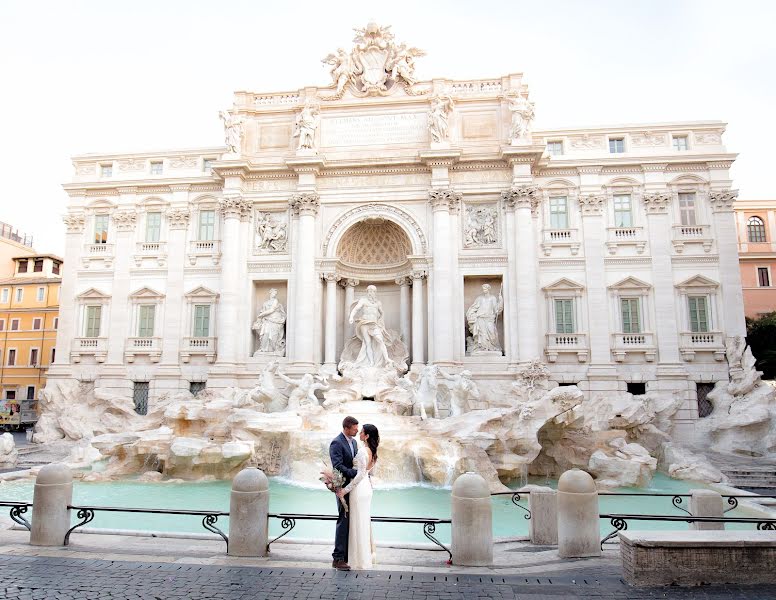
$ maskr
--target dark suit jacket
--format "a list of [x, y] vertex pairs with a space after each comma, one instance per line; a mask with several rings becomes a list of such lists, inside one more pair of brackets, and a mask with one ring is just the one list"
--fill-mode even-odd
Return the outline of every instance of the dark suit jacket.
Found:
[[357, 474], [357, 470], [353, 468], [353, 458], [357, 452], [357, 445], [354, 440], [352, 447], [352, 454], [348, 449], [348, 441], [343, 432], [331, 441], [329, 452], [333, 469], [340, 471], [346, 479], [345, 484], [349, 483]]

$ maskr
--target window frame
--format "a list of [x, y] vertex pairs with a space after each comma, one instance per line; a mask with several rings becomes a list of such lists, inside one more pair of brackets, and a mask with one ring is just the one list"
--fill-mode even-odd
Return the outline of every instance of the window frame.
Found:
[[[621, 154], [626, 153], [625, 136], [612, 136], [608, 138], [608, 142], [609, 154]], [[618, 147], [618, 142], [619, 144], [619, 150]]]
[[[32, 330], [35, 331], [39, 331], [43, 329], [43, 318], [39, 317], [34, 317], [32, 321]], [[36, 328], [36, 324], [38, 325]]]
[[[688, 324], [690, 333], [708, 333], [713, 331], [711, 307], [710, 299], [708, 294], [688, 294], [687, 297]], [[702, 321], [697, 318], [697, 325], [693, 323], [693, 312], [692, 303], [693, 299], [696, 303], [696, 315], [700, 314], [697, 307], [697, 301], [702, 300], [704, 305], [703, 310], [705, 325], [705, 329], [701, 328]]]
[[[16, 272], [20, 274], [23, 273], [28, 273], [29, 265], [29, 259], [25, 258], [17, 260], [17, 270]], [[22, 270], [22, 266], [24, 266], [24, 270]]]
[[[141, 338], [154, 338], [158, 320], [156, 317], [157, 307], [157, 303], [139, 303], [137, 310], [137, 316], [136, 337]], [[144, 313], [150, 310], [150, 334], [145, 334], [148, 330], [148, 315], [146, 315], [146, 322], [144, 325]]]
[[[620, 328], [620, 332], [624, 334], [641, 334], [645, 333], [644, 329], [644, 321], [642, 313], [642, 308], [643, 304], [641, 295], [636, 295], [624, 294], [618, 296]], [[627, 331], [625, 324], [624, 303], [630, 304], [635, 301], [636, 303], [636, 310], [635, 314], [637, 319], [637, 330], [633, 331], [633, 323], [629, 322]], [[633, 316], [633, 312], [629, 308], [629, 320]]]
[[[554, 334], [573, 334], [577, 333], [576, 304], [576, 298], [572, 297], [553, 297], [554, 319]], [[563, 323], [559, 322], [558, 317], [558, 305], [560, 302], [562, 306], [568, 303], [569, 311], [566, 315], [566, 309], [562, 308], [563, 319]], [[570, 316], [570, 323], [566, 322], [566, 316]]]
[[[192, 313], [193, 317], [192, 328], [192, 337], [197, 338], [205, 338], [212, 337], [211, 334], [212, 327], [211, 327], [213, 304], [207, 303], [199, 302], [192, 305]], [[198, 333], [198, 308], [206, 308], [206, 320], [207, 330], [205, 334]]]
[[0, 318], [0, 332], [1, 332], [5, 331], [6, 319], [4, 318]]
[[[746, 228], [747, 234], [747, 243], [768, 243], [766, 227], [764, 220], [757, 215], [752, 215], [747, 218]], [[758, 222], [755, 224], [751, 223], [754, 219]], [[761, 238], [759, 239], [753, 239], [753, 237]], [[751, 235], [755, 232], [755, 236]]]
[[[547, 140], [546, 145], [547, 151], [549, 156], [560, 156], [564, 155], [564, 147], [563, 140]], [[555, 152], [551, 150], [551, 146], [559, 146], [559, 151]]]
[[[213, 208], [203, 208], [198, 211], [197, 226], [197, 241], [215, 241], [217, 232], [216, 230], [217, 216], [217, 211]], [[213, 222], [205, 225], [211, 228], [211, 237], [203, 237], [202, 232], [203, 225], [202, 216], [205, 213], [212, 213], [213, 217]]]
[[45, 300], [45, 293], [46, 289], [45, 286], [40, 286], [37, 288], [36, 297], [36, 301], [39, 302], [44, 302]]
[[[161, 210], [153, 210], [145, 213], [145, 242], [153, 243], [157, 243], [161, 241], [163, 214]], [[151, 222], [152, 215], [154, 221], [158, 220], [151, 229], [152, 220]]]
[[[26, 395], [25, 400], [29, 401], [33, 400], [34, 402], [36, 394], [37, 390], [35, 385], [29, 385], [27, 386], [26, 387]], [[30, 390], [32, 390], [32, 397], [30, 397]]]
[[[624, 193], [613, 191], [612, 196], [613, 226], [618, 229], [623, 228], [630, 228], [635, 226], [633, 203], [633, 194], [629, 193]], [[628, 198], [628, 207], [627, 211], [618, 208], [618, 200], [623, 198]], [[627, 214], [629, 223], [627, 224], [619, 224], [617, 216]]]
[[[89, 339], [99, 338], [102, 331], [103, 308], [103, 304], [87, 304], [84, 306], [83, 337]], [[90, 309], [99, 309], [99, 317], [97, 320], [97, 335], [88, 335], [94, 330], [89, 328], [92, 324], [92, 319], [90, 315]]]
[[[40, 347], [31, 347], [29, 350], [29, 360], [28, 365], [31, 367], [40, 367]], [[33, 354], [35, 355], [34, 358], [35, 359], [33, 362]]]
[[[110, 217], [109, 213], [96, 213], [93, 218], [93, 244], [106, 244], [110, 238]], [[98, 230], [98, 224], [104, 219], [105, 223], [104, 227], [100, 230]], [[98, 233], [100, 234], [98, 239]]]
[[[549, 219], [549, 228], [555, 230], [566, 230], [570, 228], [569, 207], [568, 195], [554, 195], [549, 197], [548, 203]], [[564, 224], [562, 226], [556, 222], [555, 222], [559, 216], [563, 217]], [[561, 205], [563, 209], [562, 211], [552, 210]], [[562, 203], [557, 203], [562, 200]]]
[[[773, 281], [771, 275], [771, 269], [769, 265], [763, 266], [755, 266], [756, 273], [757, 288], [768, 288], [773, 287]], [[767, 285], [762, 285], [760, 275], [761, 272], [764, 272], [767, 278]]]
[[[672, 136], [672, 146], [673, 150], [680, 152], [689, 151], [689, 136], [685, 134], [677, 134]], [[678, 142], [683, 141], [683, 148], [681, 143]]]
[[113, 163], [100, 163], [99, 168], [100, 178], [113, 178]]
[[10, 302], [11, 296], [11, 288], [9, 287], [4, 287], [0, 292], [0, 304], [5, 304]]
[[11, 318], [9, 323], [9, 327], [8, 331], [12, 331], [14, 332], [21, 331], [21, 319], [19, 318]]
[[164, 161], [150, 161], [149, 166], [149, 174], [154, 175], [162, 175], [164, 171]]
[[[679, 219], [680, 225], [688, 227], [697, 226], [699, 221], [698, 216], [698, 193], [694, 191], [679, 191], [677, 194], [677, 204], [679, 212]], [[691, 211], [685, 204], [683, 207], [683, 197], [692, 197], [692, 204]], [[693, 217], [690, 219], [686, 219], [685, 215]]]
[[42, 273], [44, 270], [44, 260], [42, 259], [34, 259], [33, 262], [33, 272]]
[[6, 353], [6, 366], [11, 367], [17, 366], [16, 361], [18, 354], [17, 348], [13, 347], [8, 347]]
[[24, 288], [22, 287], [16, 287], [15, 290], [16, 291], [15, 296], [15, 302], [18, 303], [23, 302], [24, 298]]

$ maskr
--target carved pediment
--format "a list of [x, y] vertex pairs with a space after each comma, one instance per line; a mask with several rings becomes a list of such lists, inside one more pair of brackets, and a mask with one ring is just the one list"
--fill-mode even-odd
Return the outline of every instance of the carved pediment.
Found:
[[134, 300], [158, 300], [162, 299], [166, 296], [148, 287], [143, 287], [130, 294], [130, 298]]
[[621, 291], [646, 291], [651, 289], [652, 285], [632, 276], [630, 276], [618, 282], [609, 286], [607, 289]]
[[695, 292], [708, 292], [716, 289], [719, 287], [719, 283], [702, 275], [696, 275], [676, 285], [676, 288], [690, 293]]
[[218, 293], [204, 286], [199, 286], [186, 293], [185, 296], [186, 298], [192, 301], [203, 300], [214, 300], [220, 297]]
[[91, 288], [76, 296], [76, 299], [80, 301], [99, 300], [109, 300], [111, 296], [95, 288]]
[[564, 277], [542, 288], [545, 292], [554, 291], [580, 291], [584, 289], [584, 286], [578, 283]]

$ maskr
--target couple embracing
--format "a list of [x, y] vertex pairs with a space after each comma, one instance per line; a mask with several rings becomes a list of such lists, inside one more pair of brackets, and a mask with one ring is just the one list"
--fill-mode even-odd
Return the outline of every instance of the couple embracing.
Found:
[[369, 475], [376, 462], [379, 443], [379, 431], [374, 425], [364, 424], [359, 433], [359, 423], [354, 417], [348, 416], [343, 421], [343, 431], [331, 442], [329, 450], [332, 468], [342, 474], [345, 484], [337, 493], [338, 515], [332, 566], [338, 570], [363, 569], [371, 569], [373, 562], [374, 545], [371, 530], [371, 503], [373, 491]]

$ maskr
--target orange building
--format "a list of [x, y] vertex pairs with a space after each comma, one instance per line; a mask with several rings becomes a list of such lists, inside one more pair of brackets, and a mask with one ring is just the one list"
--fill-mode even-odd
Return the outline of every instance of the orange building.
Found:
[[739, 257], [745, 311], [746, 317], [755, 318], [776, 310], [776, 288], [773, 277], [776, 273], [776, 200], [738, 200], [735, 204], [735, 209], [739, 243]]
[[35, 254], [36, 255], [14, 257], [15, 275], [0, 280], [0, 422], [12, 420], [20, 408], [23, 415], [36, 409], [39, 392], [45, 387], [45, 374], [54, 358], [58, 320], [62, 259], [56, 256]]

